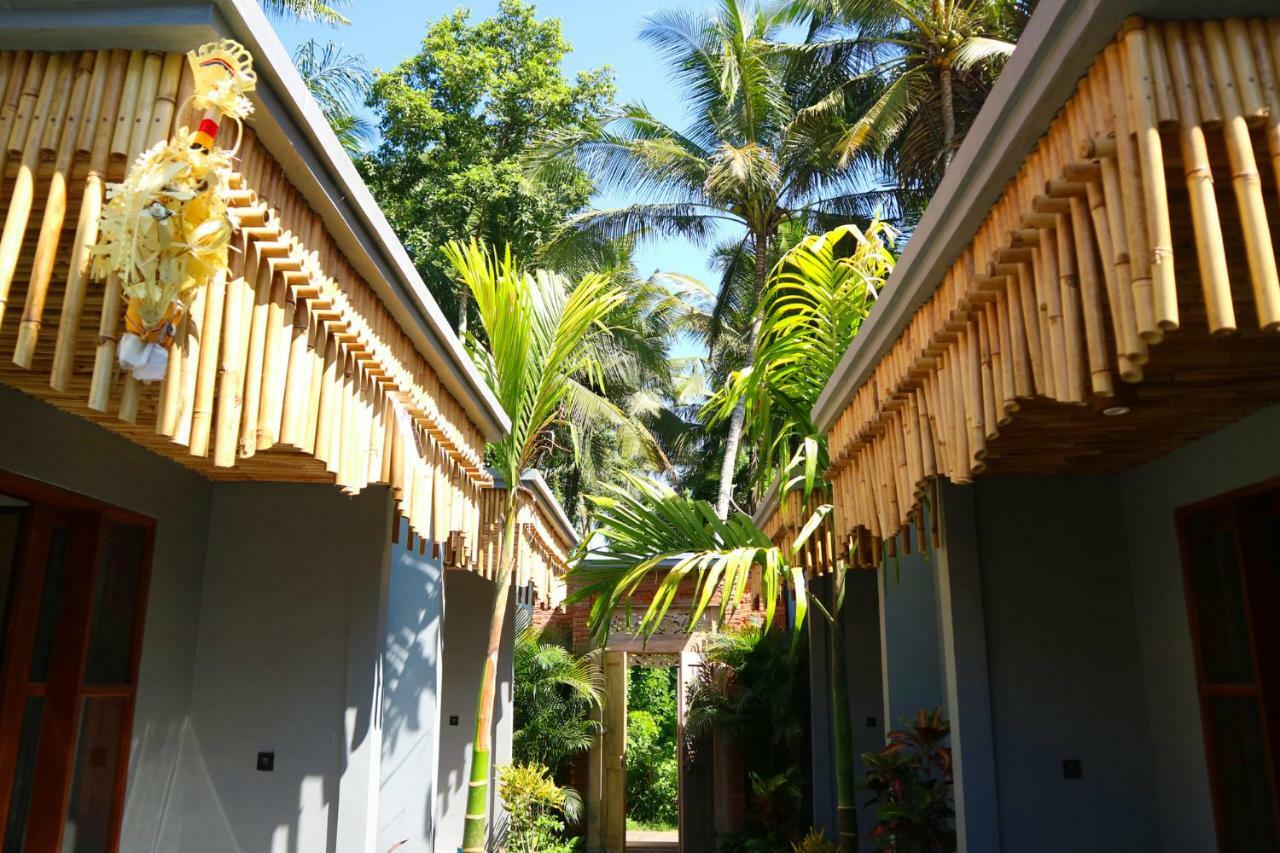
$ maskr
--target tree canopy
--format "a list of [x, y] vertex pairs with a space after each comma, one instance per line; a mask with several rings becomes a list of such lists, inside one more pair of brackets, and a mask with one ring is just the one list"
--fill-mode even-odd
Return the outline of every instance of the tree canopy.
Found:
[[522, 166], [522, 155], [533, 138], [542, 131], [567, 131], [598, 120], [612, 104], [614, 92], [611, 72], [603, 67], [566, 79], [560, 64], [570, 49], [557, 19], [538, 20], [533, 5], [519, 0], [502, 0], [494, 17], [473, 23], [463, 8], [428, 26], [421, 51], [374, 79], [368, 102], [378, 113], [381, 144], [359, 163], [366, 180], [446, 315], [465, 327], [476, 314], [459, 311], [468, 301], [451, 281], [439, 247], [453, 239], [479, 238], [496, 247], [509, 246], [515, 255], [528, 258], [568, 217], [586, 206], [594, 185], [583, 171], [568, 168], [534, 178]]

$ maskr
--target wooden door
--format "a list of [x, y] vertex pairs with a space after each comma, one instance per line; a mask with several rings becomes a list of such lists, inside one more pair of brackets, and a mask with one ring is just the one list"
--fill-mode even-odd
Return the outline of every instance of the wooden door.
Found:
[[1196, 658], [1197, 680], [1220, 850], [1235, 853], [1259, 853], [1280, 849], [1280, 626], [1275, 615], [1280, 612], [1280, 489], [1272, 487], [1228, 495], [1180, 511], [1179, 522], [1190, 622]]
[[601, 833], [604, 849], [610, 853], [620, 853], [625, 850], [626, 822], [626, 769], [625, 762], [628, 680], [628, 657], [626, 652], [605, 651], [606, 701], [603, 740], [603, 779]]
[[0, 853], [108, 853], [117, 849], [130, 736], [152, 529], [147, 520], [27, 482], [0, 476], [0, 494], [5, 495], [3, 522], [18, 516], [18, 534], [9, 553], [0, 553], [5, 621], [0, 646]]

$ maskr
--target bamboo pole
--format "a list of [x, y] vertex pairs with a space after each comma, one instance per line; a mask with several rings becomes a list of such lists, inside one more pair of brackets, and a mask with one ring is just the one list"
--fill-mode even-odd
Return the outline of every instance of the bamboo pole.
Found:
[[197, 365], [197, 373], [191, 413], [188, 445], [191, 455], [207, 458], [212, 424], [214, 394], [217, 385], [220, 349], [222, 342], [224, 322], [224, 312], [228, 311], [227, 300], [228, 289], [227, 276], [221, 273], [210, 283], [204, 305], [204, 313], [200, 326], [201, 342]]
[[1088, 359], [1088, 365], [1092, 394], [1109, 398], [1115, 394], [1107, 353], [1107, 346], [1100, 288], [1100, 277], [1096, 249], [1085, 200], [1077, 196], [1070, 199], [1072, 225], [1071, 229], [1079, 275], [1079, 291]]
[[14, 363], [29, 370], [34, 356], [67, 207], [67, 180], [77, 148], [77, 141], [97, 57], [94, 52], [83, 52], [74, 65], [74, 83], [62, 117], [50, 117], [45, 137], [52, 139], [57, 152], [53, 171], [45, 196], [45, 208], [38, 236], [13, 358]]
[[1197, 252], [1198, 265], [1210, 333], [1216, 335], [1234, 332], [1237, 327], [1230, 286], [1226, 251], [1222, 233], [1206, 139], [1201, 119], [1194, 78], [1181, 23], [1171, 21], [1164, 24], [1166, 49], [1180, 120], [1180, 145]]
[[1221, 22], [1207, 21], [1200, 25], [1223, 114], [1223, 130], [1245, 245], [1245, 252], [1251, 276], [1255, 306], [1260, 327], [1268, 331], [1280, 329], [1280, 281], [1263, 199], [1261, 182], [1242, 105], [1233, 82], [1233, 71], [1225, 34]]
[[1126, 88], [1128, 92], [1129, 127], [1135, 136], [1142, 181], [1142, 193], [1149, 232], [1149, 240], [1153, 319], [1158, 328], [1165, 331], [1178, 328], [1179, 318], [1174, 272], [1172, 239], [1162, 144], [1159, 133], [1155, 87], [1151, 71], [1152, 65], [1146, 32], [1140, 18], [1129, 18], [1124, 25], [1122, 45], [1126, 60]]
[[61, 54], [40, 54], [33, 56], [18, 106], [18, 111], [8, 143], [9, 154], [21, 154], [19, 168], [9, 195], [7, 213], [0, 241], [0, 327], [2, 325], [10, 291], [34, 198], [35, 174], [41, 157], [40, 142], [45, 117], [52, 102], [62, 60]]
[[248, 332], [246, 320], [252, 309], [254, 289], [242, 274], [228, 282], [224, 304], [217, 395], [218, 399], [214, 440], [214, 463], [216, 467], [229, 468], [236, 464], [239, 439], [239, 429], [243, 405], [244, 367]]
[[19, 102], [31, 72], [32, 54], [26, 50], [4, 54], [10, 57], [9, 67], [6, 73], [2, 99], [0, 99], [0, 178], [4, 175], [9, 156], [9, 149], [7, 143], [17, 116]]
[[1059, 267], [1065, 346], [1064, 350], [1066, 378], [1065, 391], [1068, 402], [1079, 403], [1084, 402], [1083, 379], [1085, 372], [1081, 349], [1081, 306], [1079, 277], [1073, 242], [1074, 237], [1068, 215], [1055, 213], [1056, 224], [1055, 231]]
[[[58, 326], [50, 383], [52, 389], [63, 392], [68, 390], [73, 369], [82, 311], [89, 280], [93, 246], [97, 243], [99, 217], [103, 200], [104, 180], [109, 160], [111, 136], [115, 123], [128, 56], [127, 51], [100, 51], [91, 87], [90, 108], [86, 115], [94, 118], [83, 122], [77, 148], [90, 154], [89, 170], [82, 196], [66, 286]], [[105, 73], [99, 77], [98, 68], [103, 68]]]

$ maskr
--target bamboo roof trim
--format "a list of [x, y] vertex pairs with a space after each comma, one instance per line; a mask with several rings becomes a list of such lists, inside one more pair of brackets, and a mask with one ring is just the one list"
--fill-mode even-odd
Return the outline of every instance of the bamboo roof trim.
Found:
[[[843, 552], [855, 546], [857, 564], [878, 563], [881, 545], [918, 518], [929, 482], [941, 476], [965, 484], [984, 471], [987, 443], [1016, 418], [1021, 402], [1038, 396], [1069, 405], [1116, 394], [1116, 382], [1140, 383], [1152, 349], [1180, 326], [1179, 298], [1202, 300], [1209, 333], [1225, 336], [1239, 330], [1242, 317], [1268, 333], [1280, 329], [1280, 276], [1264, 196], [1264, 171], [1280, 175], [1280, 19], [1174, 22], [1130, 20], [1096, 59], [951, 269], [828, 431], [833, 533]], [[1189, 204], [1195, 245], [1174, 245], [1168, 208], [1172, 186]], [[1245, 254], [1250, 288], [1233, 296], [1228, 277], [1228, 252]], [[1175, 280], [1173, 254], [1195, 250], [1200, 282]], [[1232, 178], [1220, 199], [1213, 188], [1213, 168]], [[1241, 245], [1224, 241], [1223, 221], [1239, 228]]]
[[[176, 109], [186, 103], [193, 83], [183, 54], [116, 50], [57, 53], [0, 51], [0, 177], [9, 177], [0, 188], [0, 347], [12, 348], [0, 371], [0, 379], [48, 402], [101, 423], [214, 479], [327, 480], [353, 494], [376, 482], [391, 485], [398, 507], [418, 535], [471, 548], [478, 539], [481, 488], [493, 482], [483, 464], [484, 436], [446, 389], [365, 280], [357, 274], [280, 166], [246, 128], [229, 203], [237, 226], [230, 275], [198, 293], [178, 329], [164, 381], [147, 386], [118, 371], [115, 351], [124, 318], [116, 282], [90, 282], [87, 269], [107, 181], [122, 178], [127, 163], [186, 124]], [[6, 309], [22, 305], [20, 321], [4, 326]], [[223, 125], [222, 139], [234, 139], [234, 127]]]

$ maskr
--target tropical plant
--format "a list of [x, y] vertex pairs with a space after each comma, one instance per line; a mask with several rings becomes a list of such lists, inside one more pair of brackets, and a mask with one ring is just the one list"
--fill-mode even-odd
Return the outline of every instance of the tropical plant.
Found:
[[554, 778], [561, 777], [570, 758], [589, 749], [600, 729], [599, 721], [591, 719], [591, 711], [603, 707], [605, 687], [598, 652], [576, 655], [560, 643], [547, 641], [527, 616], [518, 611], [513, 656], [513, 696], [514, 718], [512, 750], [514, 760], [521, 764], [546, 766]]
[[706, 405], [713, 420], [726, 418], [741, 405], [745, 407], [748, 439], [760, 447], [761, 464], [756, 471], [760, 490], [780, 480], [784, 492], [793, 486], [792, 477], [802, 477], [806, 494], [814, 489], [820, 472], [825, 469], [824, 440], [808, 416], [840, 359], [852, 342], [895, 264], [891, 248], [897, 232], [878, 219], [863, 230], [849, 223], [823, 234], [805, 237], [781, 257], [768, 279], [761, 303], [761, 330], [751, 367], [735, 372]]
[[539, 765], [519, 763], [498, 767], [499, 791], [508, 815], [504, 849], [510, 853], [565, 853], [575, 848], [562, 839], [567, 820], [580, 805], [576, 792], [556, 785], [547, 768]]
[[792, 843], [791, 849], [792, 853], [839, 853], [839, 848], [829, 842], [820, 830], [812, 829], [800, 840]]
[[298, 45], [293, 54], [293, 60], [304, 82], [345, 150], [353, 157], [361, 153], [363, 146], [373, 139], [374, 133], [372, 125], [355, 111], [364, 98], [372, 80], [372, 75], [361, 55], [344, 53], [342, 47], [332, 40], [322, 43], [313, 38]]
[[[428, 27], [420, 50], [374, 80], [368, 103], [379, 115], [380, 145], [359, 164], [365, 179], [438, 304], [462, 333], [477, 317], [465, 288], [460, 290], [437, 249], [448, 241], [476, 236], [495, 246], [510, 246], [515, 255], [528, 259], [568, 216], [586, 206], [593, 190], [591, 180], [579, 169], [560, 169], [554, 174], [529, 176], [521, 160], [528, 144], [539, 132], [573, 129], [600, 116], [613, 101], [613, 85], [608, 69], [595, 69], [567, 79], [560, 67], [570, 49], [557, 19], [537, 20], [532, 3], [502, 0], [493, 16], [473, 22], [465, 9], [459, 8]], [[559, 266], [538, 261], [545, 269]]]
[[952, 793], [953, 773], [951, 751], [943, 743], [949, 735], [950, 727], [940, 707], [931, 712], [920, 710], [914, 720], [902, 720], [904, 728], [889, 732], [887, 746], [879, 752], [862, 754], [862, 760], [868, 769], [863, 785], [872, 792], [879, 824], [870, 835], [878, 850], [896, 853], [946, 853], [956, 850], [957, 840], [953, 822], [954, 812]]
[[306, 22], [318, 22], [333, 25], [348, 25], [351, 21], [338, 10], [350, 8], [350, 0], [331, 0], [327, 2], [320, 0], [259, 0], [267, 13], [280, 17], [289, 17]]
[[[568, 422], [599, 403], [584, 403], [604, 381], [598, 346], [610, 333], [603, 320], [619, 305], [623, 295], [599, 274], [587, 274], [571, 290], [563, 277], [540, 270], [527, 274], [514, 262], [509, 248], [501, 255], [475, 240], [449, 243], [444, 250], [457, 276], [474, 298], [485, 337], [484, 345], [474, 335], [467, 338], [471, 357], [510, 419], [510, 431], [489, 449], [488, 458], [507, 484], [518, 483], [523, 472], [536, 464], [545, 448], [544, 442], [551, 428]], [[485, 848], [492, 730], [498, 653], [505, 630], [516, 534], [518, 489], [508, 488], [504, 511], [504, 525], [486, 655], [481, 676], [463, 846], [464, 851], [481, 851]]]
[[[829, 52], [840, 46], [851, 48], [852, 73], [844, 92], [838, 89], [813, 111], [848, 112], [849, 90], [858, 90], [857, 105], [860, 112], [836, 147], [847, 161], [870, 151], [890, 164], [899, 183], [925, 196], [931, 195], [994, 81], [1026, 21], [1035, 0], [793, 0], [792, 12], [809, 17], [813, 44]], [[869, 80], [879, 88], [878, 96], [868, 103], [864, 86]], [[832, 35], [832, 27], [849, 27], [848, 35]]]
[[[592, 121], [546, 134], [533, 159], [543, 173], [554, 173], [568, 161], [586, 168], [602, 185], [620, 188], [641, 200], [620, 208], [588, 211], [569, 218], [565, 233], [588, 233], [609, 239], [681, 236], [706, 245], [717, 238], [725, 226], [735, 234], [718, 299], [717, 317], [735, 300], [750, 318], [764, 284], [772, 250], [785, 223], [797, 221], [813, 228], [871, 216], [888, 197], [868, 186], [865, 172], [842, 168], [831, 144], [844, 132], [843, 116], [833, 111], [809, 111], [836, 83], [822, 67], [796, 52], [781, 49], [780, 28], [787, 21], [785, 9], [765, 9], [742, 0], [720, 0], [714, 16], [668, 11], [649, 16], [640, 36], [664, 55], [694, 117], [685, 132], [665, 123], [641, 104], [627, 104], [606, 121]], [[740, 407], [732, 413], [724, 443], [716, 511], [721, 519], [728, 515], [745, 414]], [[755, 319], [745, 329], [745, 366], [749, 366], [760, 325]], [[750, 282], [746, 293], [731, 285], [739, 281]]]

